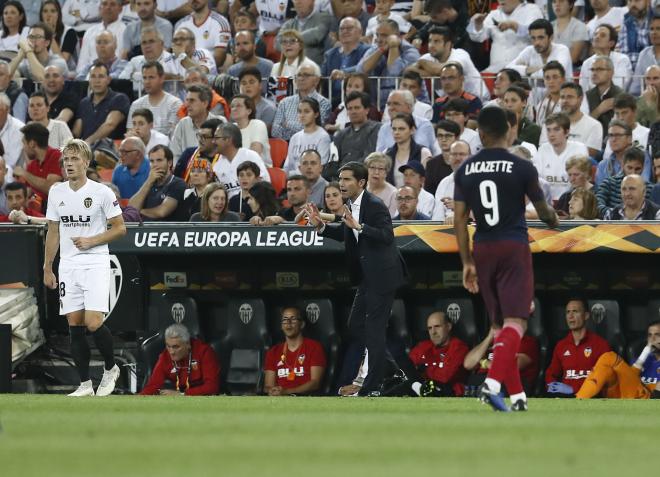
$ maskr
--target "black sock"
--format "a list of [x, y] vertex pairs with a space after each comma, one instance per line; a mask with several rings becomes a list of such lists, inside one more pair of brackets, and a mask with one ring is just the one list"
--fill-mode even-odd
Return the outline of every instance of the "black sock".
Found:
[[70, 344], [71, 354], [78, 370], [81, 382], [89, 381], [89, 369], [90, 351], [86, 336], [87, 326], [70, 326]]
[[108, 327], [103, 325], [92, 333], [95, 343], [105, 362], [105, 369], [110, 370], [115, 365], [112, 335]]

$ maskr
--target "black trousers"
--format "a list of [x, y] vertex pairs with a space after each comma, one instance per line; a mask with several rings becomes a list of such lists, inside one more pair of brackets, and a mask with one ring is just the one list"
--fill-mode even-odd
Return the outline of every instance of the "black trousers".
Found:
[[368, 373], [359, 394], [364, 395], [379, 389], [385, 375], [385, 369], [390, 361], [396, 367], [394, 360], [387, 349], [386, 340], [387, 328], [395, 295], [395, 291], [384, 293], [360, 285], [357, 290], [350, 313], [349, 322], [349, 332], [356, 341], [365, 343], [368, 353]]

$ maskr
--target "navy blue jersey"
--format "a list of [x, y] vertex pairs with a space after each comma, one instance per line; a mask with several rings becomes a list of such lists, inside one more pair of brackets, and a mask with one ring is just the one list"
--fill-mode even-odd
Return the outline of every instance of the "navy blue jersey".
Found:
[[533, 164], [514, 155], [503, 149], [484, 149], [463, 163], [455, 173], [455, 181], [454, 200], [466, 203], [469, 209], [473, 211], [477, 225], [474, 241], [514, 240], [528, 242], [527, 228], [525, 218], [525, 195], [533, 202], [543, 201], [544, 197], [539, 185], [537, 172]]

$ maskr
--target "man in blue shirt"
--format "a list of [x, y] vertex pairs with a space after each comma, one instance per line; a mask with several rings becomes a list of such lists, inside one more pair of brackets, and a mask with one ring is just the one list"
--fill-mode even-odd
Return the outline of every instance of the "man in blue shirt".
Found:
[[145, 158], [145, 146], [141, 139], [137, 137], [128, 137], [121, 142], [119, 149], [119, 153], [121, 160], [121, 165], [115, 168], [112, 178], [112, 183], [118, 187], [121, 199], [130, 199], [140, 188], [147, 179], [150, 169], [149, 163]]
[[358, 63], [365, 53], [370, 47], [360, 41], [362, 34], [362, 27], [360, 23], [357, 19], [350, 17], [346, 17], [340, 21], [339, 30], [339, 45], [325, 52], [323, 63], [321, 67], [321, 74], [324, 79], [328, 77], [332, 80], [332, 95], [331, 97], [333, 109], [341, 102], [341, 83], [346, 74], [355, 72]]

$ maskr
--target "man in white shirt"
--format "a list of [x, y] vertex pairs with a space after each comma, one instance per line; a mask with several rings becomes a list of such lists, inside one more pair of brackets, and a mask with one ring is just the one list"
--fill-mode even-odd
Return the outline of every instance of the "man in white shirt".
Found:
[[534, 20], [543, 18], [543, 13], [539, 7], [532, 3], [524, 3], [519, 0], [502, 0], [497, 9], [490, 11], [487, 15], [483, 13], [475, 14], [471, 19], [466, 30], [472, 41], [481, 43], [489, 39], [492, 40], [490, 56], [490, 64], [486, 72], [498, 72], [513, 60], [521, 50], [530, 44], [528, 32], [528, 27]]
[[435, 199], [433, 195], [424, 189], [425, 175], [425, 167], [418, 161], [409, 161], [409, 162], [399, 167], [399, 172], [403, 173], [404, 181], [404, 186], [411, 187], [417, 191], [417, 211], [429, 217], [432, 217], [435, 206]]
[[[412, 114], [415, 116], [419, 116], [431, 120], [433, 113], [432, 107], [428, 102], [428, 94], [426, 91], [426, 86], [420, 74], [415, 71], [408, 71], [406, 70], [401, 77], [401, 80], [399, 84], [400, 89], [410, 91], [415, 99], [415, 103]], [[387, 121], [391, 120], [387, 107], [383, 113], [382, 121]]]
[[593, 18], [587, 23], [587, 27], [590, 37], [594, 36], [597, 27], [603, 24], [607, 24], [613, 26], [618, 32], [623, 24], [624, 17], [628, 10], [628, 6], [620, 7], [611, 7], [608, 0], [589, 0], [595, 14]]
[[588, 156], [588, 150], [584, 144], [568, 139], [571, 125], [569, 116], [564, 113], [557, 113], [546, 117], [545, 126], [548, 141], [540, 146], [537, 153], [533, 158], [533, 162], [541, 178], [545, 179], [550, 184], [552, 200], [557, 200], [570, 186], [566, 169], [566, 161], [574, 156]]
[[133, 111], [131, 117], [133, 127], [126, 132], [126, 137], [130, 137], [132, 136], [139, 137], [145, 145], [145, 151], [147, 152], [151, 150], [154, 146], [159, 145], [169, 146], [170, 141], [169, 137], [153, 129], [153, 114], [148, 108], [141, 108]]
[[97, 57], [96, 48], [96, 37], [102, 32], [106, 30], [112, 32], [117, 40], [117, 45], [116, 56], [120, 56], [123, 46], [123, 34], [126, 27], [120, 17], [123, 3], [119, 0], [101, 0], [100, 13], [102, 22], [93, 26], [86, 31], [83, 37], [82, 43], [77, 65], [77, 74], [80, 74], [84, 68], [93, 63]]
[[[637, 105], [635, 97], [626, 93], [621, 93], [615, 98], [614, 105], [614, 119], [620, 120], [629, 125], [632, 131], [632, 146], [645, 150], [647, 146], [649, 133], [649, 128], [645, 127], [637, 122], [636, 117]], [[603, 158], [610, 158], [612, 151], [609, 140], [607, 142]]]
[[211, 10], [207, 0], [190, 0], [190, 6], [194, 12], [178, 21], [175, 26], [175, 31], [182, 27], [186, 27], [194, 34], [197, 48], [205, 49], [213, 53], [216, 64], [219, 70], [223, 66], [226, 56], [226, 51], [228, 44], [231, 39], [231, 28], [229, 23], [226, 18], [219, 13]]
[[[589, 152], [589, 156], [594, 157], [602, 150], [603, 132], [602, 126], [600, 122], [581, 111], [581, 105], [583, 101], [584, 94], [582, 89], [579, 85], [572, 82], [566, 82], [561, 86], [560, 93], [560, 103], [562, 112], [568, 115], [571, 123], [569, 135], [569, 139], [584, 144], [587, 148]], [[543, 128], [541, 133], [540, 142], [541, 144], [548, 141], [546, 128]]]
[[614, 71], [613, 76], [613, 83], [625, 90], [626, 90], [631, 81], [633, 71], [631, 62], [627, 55], [614, 51], [614, 48], [618, 40], [618, 32], [610, 25], [604, 24], [597, 27], [592, 39], [592, 49], [593, 55], [585, 60], [580, 71], [580, 84], [585, 92], [594, 87], [594, 84], [591, 77], [592, 74], [591, 69], [598, 56], [606, 56], [610, 58], [613, 64]]
[[24, 123], [10, 115], [11, 102], [8, 96], [4, 93], [0, 93], [0, 140], [4, 146], [4, 158], [7, 166], [12, 170], [21, 159], [23, 152], [22, 142], [23, 136], [20, 130], [24, 125]]
[[530, 24], [528, 30], [532, 45], [525, 47], [511, 63], [506, 67], [514, 69], [522, 75], [534, 79], [537, 86], [543, 86], [543, 67], [550, 61], [557, 61], [563, 66], [566, 76], [572, 77], [572, 60], [569, 48], [562, 44], [554, 43], [553, 38], [554, 30], [552, 25], [547, 19], [537, 19]]
[[461, 98], [455, 98], [448, 101], [444, 108], [444, 118], [454, 122], [460, 126], [460, 134], [459, 138], [469, 144], [472, 154], [475, 154], [482, 149], [482, 145], [480, 137], [476, 130], [466, 127], [466, 125], [468, 118], [468, 102]]
[[142, 74], [144, 85], [144, 90], [146, 94], [132, 103], [130, 108], [126, 128], [133, 128], [132, 119], [132, 112], [139, 108], [146, 108], [152, 111], [154, 118], [154, 128], [169, 137], [178, 121], [177, 112], [182, 103], [179, 98], [164, 91], [163, 87], [165, 79], [163, 66], [158, 61], [147, 61], [142, 68]]
[[450, 145], [449, 160], [449, 164], [453, 172], [443, 179], [436, 190], [435, 197], [435, 205], [432, 220], [443, 222], [450, 225], [453, 224], [454, 214], [454, 173], [471, 155], [470, 145], [464, 141], [459, 139]]
[[[141, 32], [141, 45], [143, 54], [133, 57], [126, 66], [118, 78], [123, 79], [127, 79], [133, 81], [134, 85], [134, 91], [139, 92], [142, 88], [142, 70], [145, 63], [155, 61], [161, 64], [168, 80], [177, 75], [176, 65], [172, 54], [165, 50], [163, 36], [161, 32], [151, 25], [143, 28]], [[173, 93], [176, 89], [173, 84], [168, 84], [166, 89]]]
[[214, 139], [220, 158], [213, 167], [213, 171], [216, 176], [218, 181], [224, 184], [229, 199], [240, 192], [241, 188], [238, 179], [237, 169], [240, 164], [246, 161], [254, 162], [259, 168], [262, 181], [270, 182], [270, 176], [266, 167], [260, 155], [254, 151], [242, 147], [242, 135], [240, 129], [234, 123], [225, 123], [218, 126], [214, 135]]
[[[82, 140], [73, 139], [64, 147], [62, 158], [68, 181], [54, 185], [50, 190], [47, 209], [48, 229], [45, 246], [44, 263], [44, 282], [47, 287], [53, 289], [57, 288], [60, 301], [60, 313], [66, 317], [71, 335], [71, 354], [79, 374], [81, 385], [69, 396], [107, 396], [113, 391], [120, 372], [114, 358], [112, 333], [104, 324], [104, 315], [108, 310], [111, 279], [108, 243], [126, 234], [126, 229], [118, 202], [114, 193], [106, 186], [87, 179], [86, 172], [92, 159], [92, 152], [89, 145]], [[92, 334], [96, 345], [104, 360], [104, 374], [95, 394], [89, 374], [90, 351], [86, 335], [88, 331]], [[56, 278], [52, 268], [58, 248], [60, 252], [59, 272]]]
[[[424, 54], [415, 64], [408, 68], [416, 70], [424, 77], [436, 78], [440, 76], [444, 64], [451, 61], [462, 64], [465, 80], [464, 85], [465, 91], [477, 96], [484, 102], [490, 98], [490, 93], [468, 52], [460, 48], [453, 48], [453, 38], [451, 30], [444, 26], [434, 26], [429, 30], [428, 53]], [[433, 87], [437, 98], [445, 95], [438, 81], [431, 80], [435, 83]]]

